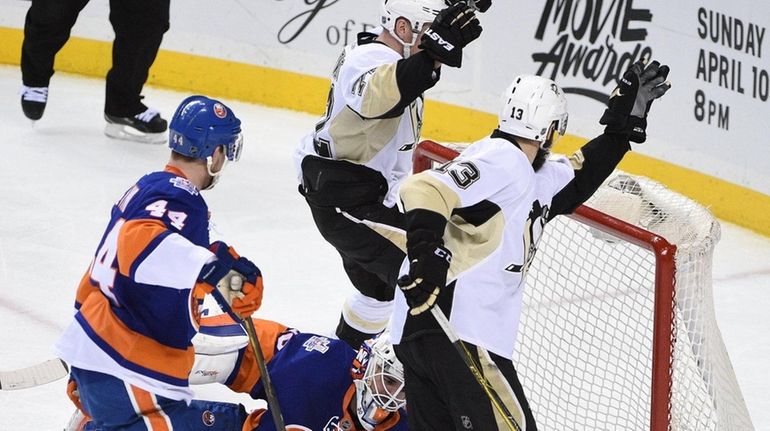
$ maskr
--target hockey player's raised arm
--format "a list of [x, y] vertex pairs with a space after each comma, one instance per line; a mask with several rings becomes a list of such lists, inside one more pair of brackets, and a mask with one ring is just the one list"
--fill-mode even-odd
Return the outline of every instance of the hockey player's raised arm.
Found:
[[[376, 43], [397, 47], [402, 44], [403, 59], [371, 69], [354, 79], [341, 79], [342, 82], [354, 82], [353, 88], [348, 93], [348, 105], [363, 118], [368, 119], [397, 117], [426, 90], [434, 86], [440, 77], [440, 65], [445, 64], [452, 67], [461, 67], [463, 48], [480, 36], [482, 29], [472, 7], [460, 2], [443, 9], [439, 12], [428, 28], [427, 22], [414, 21], [411, 31], [411, 42], [406, 42], [399, 37], [398, 19], [405, 10], [415, 6], [399, 5], [397, 1], [385, 6], [386, 14], [384, 20], [389, 22], [384, 33], [379, 36]], [[406, 25], [402, 19], [400, 26]]]
[[572, 164], [575, 171], [575, 178], [554, 197], [550, 218], [560, 214], [571, 213], [591, 196], [611, 173], [630, 149], [630, 142], [643, 143], [646, 139], [647, 114], [653, 101], [663, 96], [671, 87], [670, 82], [666, 81], [670, 68], [655, 61], [648, 64], [648, 60], [644, 59], [635, 63], [625, 73], [612, 93], [606, 110], [599, 122], [606, 126], [604, 134], [590, 141], [571, 157]]
[[[434, 62], [424, 51], [393, 63], [387, 63], [365, 71], [356, 78], [348, 80], [354, 83], [352, 88], [345, 92], [346, 104], [364, 119], [393, 118], [401, 116], [405, 108], [415, 101], [422, 93], [436, 84], [440, 77], [439, 69], [434, 69]], [[342, 73], [354, 73], [359, 72], [352, 64], [350, 70]]]
[[624, 134], [605, 133], [590, 141], [569, 158], [574, 172], [574, 178], [553, 197], [549, 219], [562, 214], [569, 214], [592, 196], [602, 183], [612, 172], [630, 148], [628, 136]]

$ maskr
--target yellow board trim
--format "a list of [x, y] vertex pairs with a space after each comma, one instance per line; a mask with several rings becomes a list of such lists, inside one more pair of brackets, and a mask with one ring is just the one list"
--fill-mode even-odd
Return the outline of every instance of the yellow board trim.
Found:
[[[182, 53], [161, 50], [150, 72], [147, 84], [188, 92], [199, 93], [321, 115], [324, 111], [328, 90], [329, 80], [271, 68]], [[719, 218], [770, 237], [770, 196], [752, 190], [699, 172], [632, 152], [625, 157], [619, 168], [628, 172], [654, 179], [706, 206]], [[439, 141], [452, 142], [471, 142], [484, 136], [496, 126], [497, 119], [495, 115], [441, 102], [426, 101], [425, 120], [422, 134]], [[111, 42], [72, 37], [56, 57], [55, 70], [97, 77], [105, 76], [111, 64]], [[19, 65], [23, 32], [19, 29], [0, 27], [0, 63]], [[587, 141], [583, 138], [568, 135], [559, 142], [556, 151], [569, 155]]]

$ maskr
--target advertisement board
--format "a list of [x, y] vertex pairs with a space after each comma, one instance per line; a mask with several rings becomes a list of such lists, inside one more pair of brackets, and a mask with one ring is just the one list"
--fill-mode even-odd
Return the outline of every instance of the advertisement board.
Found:
[[[441, 82], [427, 94], [427, 98], [495, 114], [501, 92], [518, 73], [539, 74], [553, 79], [567, 91], [570, 108], [569, 133], [588, 138], [602, 131], [597, 121], [618, 78], [635, 61], [646, 56], [670, 65], [672, 88], [665, 99], [655, 103], [650, 113], [647, 143], [633, 147], [639, 153], [692, 169], [770, 196], [770, 152], [766, 147], [765, 125], [770, 119], [770, 42], [766, 29], [770, 24], [770, 2], [755, 0], [695, 0], [677, 3], [664, 0], [552, 0], [522, 1], [495, 0], [491, 9], [480, 17], [484, 30], [479, 40], [466, 49], [462, 69], [444, 68]], [[171, 28], [164, 40], [163, 49], [327, 78], [343, 46], [354, 41], [357, 33], [378, 28], [381, 0], [286, 0], [222, 1], [187, 0], [172, 3]], [[92, 0], [83, 12], [72, 34], [106, 40], [111, 38], [106, 0]], [[21, 28], [27, 2], [0, 0], [4, 12], [0, 25]]]

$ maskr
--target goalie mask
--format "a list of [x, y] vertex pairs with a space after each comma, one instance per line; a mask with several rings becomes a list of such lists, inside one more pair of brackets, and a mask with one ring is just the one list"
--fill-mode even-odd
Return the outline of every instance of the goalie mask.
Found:
[[[181, 102], [174, 115], [169, 126], [169, 147], [175, 152], [190, 157], [207, 161], [207, 172], [212, 178], [212, 182], [206, 189], [213, 188], [228, 161], [236, 162], [240, 158], [242, 146], [241, 122], [227, 106], [220, 102], [200, 95], [187, 97]], [[217, 147], [223, 147], [226, 158], [222, 167], [216, 172], [212, 171], [213, 155]]]
[[356, 389], [356, 413], [361, 424], [366, 430], [370, 431], [389, 417], [390, 414], [405, 406], [406, 401], [404, 387], [404, 377], [403, 366], [396, 356], [393, 347], [388, 340], [390, 334], [386, 331], [374, 339], [365, 341], [361, 347], [353, 363], [351, 371]]
[[[432, 23], [439, 11], [445, 8], [446, 4], [444, 0], [383, 0], [381, 15], [381, 26], [400, 42], [404, 47], [404, 58], [408, 58], [410, 54], [411, 48], [415, 42], [415, 37], [421, 32], [424, 25]], [[413, 34], [411, 40], [407, 41], [402, 40], [395, 32], [395, 25], [398, 18], [404, 18], [409, 21]]]
[[504, 132], [521, 138], [538, 141], [540, 149], [547, 154], [558, 139], [565, 134], [568, 121], [567, 102], [562, 89], [553, 80], [533, 75], [522, 75], [516, 77], [513, 82], [505, 91], [502, 98], [502, 108], [499, 114], [499, 129]]

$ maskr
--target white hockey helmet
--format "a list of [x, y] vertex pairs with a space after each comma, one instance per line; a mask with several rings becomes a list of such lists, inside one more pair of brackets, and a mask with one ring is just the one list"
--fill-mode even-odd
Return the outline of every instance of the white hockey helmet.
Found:
[[553, 80], [534, 75], [520, 75], [515, 78], [512, 83], [503, 93], [501, 110], [499, 114], [499, 129], [504, 132], [515, 136], [540, 142], [540, 148], [547, 149], [551, 147], [559, 137], [565, 134], [568, 121], [567, 102], [563, 91]]
[[381, 23], [384, 29], [393, 33], [395, 24], [398, 18], [403, 17], [409, 21], [414, 33], [419, 33], [426, 23], [432, 23], [439, 11], [447, 7], [444, 0], [382, 0]]
[[389, 341], [389, 332], [386, 331], [374, 338], [363, 343], [353, 364], [352, 371], [357, 396], [356, 403], [356, 412], [361, 423], [367, 430], [372, 430], [392, 413], [404, 407], [406, 402], [404, 386], [404, 374], [403, 365], [396, 356], [392, 345]]

